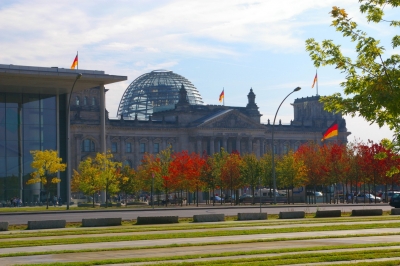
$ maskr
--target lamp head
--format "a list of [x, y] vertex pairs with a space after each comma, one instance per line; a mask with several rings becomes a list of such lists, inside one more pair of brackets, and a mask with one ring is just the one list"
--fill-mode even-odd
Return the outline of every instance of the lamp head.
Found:
[[78, 73], [76, 77], [76, 79], [80, 79], [82, 77], [82, 73]]
[[301, 87], [296, 87], [294, 90], [294, 92], [301, 90]]

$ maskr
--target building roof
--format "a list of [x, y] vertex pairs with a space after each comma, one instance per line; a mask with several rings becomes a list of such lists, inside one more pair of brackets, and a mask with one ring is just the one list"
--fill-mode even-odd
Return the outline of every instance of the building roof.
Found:
[[167, 110], [174, 109], [179, 99], [179, 91], [183, 85], [187, 93], [187, 99], [190, 105], [199, 105], [203, 104], [200, 94], [195, 86], [186, 78], [171, 71], [165, 70], [155, 70], [153, 71], [142, 75], [137, 78], [128, 86], [123, 95], [118, 108], [118, 117], [133, 117], [137, 116], [139, 120], [147, 120], [152, 113]]
[[35, 67], [31, 66], [9, 65], [0, 64], [0, 92], [16, 92], [33, 93], [56, 94], [65, 94], [70, 92], [78, 74], [81, 73], [82, 75], [76, 83], [74, 87], [74, 92], [102, 85], [104, 85], [127, 80], [127, 76], [108, 75], [103, 72], [105, 71], [89, 70], [81, 70], [67, 69], [55, 67]]

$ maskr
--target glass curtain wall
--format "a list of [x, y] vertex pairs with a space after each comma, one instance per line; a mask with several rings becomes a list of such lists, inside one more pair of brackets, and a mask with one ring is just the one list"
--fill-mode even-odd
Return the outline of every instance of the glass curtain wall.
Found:
[[[46, 193], [40, 183], [31, 185], [26, 184], [33, 170], [31, 166], [33, 158], [30, 152], [33, 150], [57, 150], [57, 95], [51, 95], [28, 94], [6, 93], [0, 93], [0, 202], [5, 203], [9, 203], [15, 198], [21, 199], [21, 202], [26, 203], [44, 201], [43, 197]], [[57, 189], [55, 185], [51, 190], [52, 194], [56, 193]]]

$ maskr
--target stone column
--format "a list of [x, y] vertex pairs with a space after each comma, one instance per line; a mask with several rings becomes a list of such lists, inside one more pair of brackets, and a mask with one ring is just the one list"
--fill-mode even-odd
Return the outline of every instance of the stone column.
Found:
[[261, 151], [260, 146], [260, 139], [256, 139], [256, 146], [255, 151], [254, 151], [257, 158], [260, 158], [260, 149]]
[[125, 144], [125, 138], [121, 136], [120, 139], [120, 149], [119, 154], [120, 152], [120, 158], [122, 162], [126, 159], [125, 156], [126, 149]]
[[222, 146], [226, 152], [227, 150], [227, 137], [224, 136], [222, 140], [223, 145]]
[[248, 145], [247, 150], [248, 148], [248, 153], [252, 153], [253, 151], [253, 147], [252, 143], [253, 139], [254, 138], [250, 137], [248, 139], [248, 143], [247, 147]]
[[148, 137], [148, 145], [149, 145], [148, 149], [148, 153], [151, 154], [153, 153], [153, 142], [154, 138], [150, 137], [149, 139]]
[[241, 146], [240, 148], [241, 139], [242, 138], [238, 137], [236, 139], [236, 149], [239, 154], [241, 154]]
[[198, 136], [196, 138], [196, 151], [200, 156], [202, 153], [202, 138]]
[[140, 162], [140, 148], [139, 137], [135, 137], [134, 142], [134, 163], [135, 167], [139, 166]]
[[71, 161], [71, 165], [73, 169], [78, 169], [79, 164], [81, 160], [82, 142], [82, 134], [79, 134], [75, 135], [76, 153], [76, 157]]
[[213, 155], [215, 153], [214, 148], [215, 150], [215, 145], [214, 141], [215, 139], [216, 138], [212, 137], [210, 139], [210, 154], [208, 155]]
[[[105, 89], [104, 85], [99, 85], [100, 91], [99, 89], [100, 97], [100, 152], [104, 154], [106, 154], [107, 149], [106, 146], [106, 136], [105, 117], [106, 113], [105, 104]], [[101, 191], [101, 194], [100, 199], [101, 203], [105, 203], [107, 195], [106, 196], [106, 191]]]

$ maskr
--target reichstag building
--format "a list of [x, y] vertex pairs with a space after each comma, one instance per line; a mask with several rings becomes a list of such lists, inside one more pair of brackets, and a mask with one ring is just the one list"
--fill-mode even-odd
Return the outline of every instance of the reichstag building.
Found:
[[261, 123], [261, 114], [258, 109], [255, 92], [251, 88], [247, 95], [247, 105], [242, 107], [205, 104], [197, 88], [187, 79], [171, 71], [159, 70], [141, 75], [130, 84], [123, 95], [118, 108], [118, 118], [111, 119], [105, 110], [105, 131], [100, 122], [102, 115], [100, 104], [102, 95], [99, 87], [83, 90], [72, 94], [70, 127], [71, 133], [71, 157], [72, 169], [77, 169], [80, 161], [101, 151], [102, 142], [105, 137], [105, 147], [113, 153], [115, 159], [133, 167], [137, 167], [145, 153], [157, 153], [171, 145], [174, 151], [186, 150], [192, 152], [212, 154], [218, 151], [222, 147], [229, 152], [236, 150], [241, 154], [255, 153], [258, 157], [273, 149], [276, 154], [284, 154], [291, 150], [297, 150], [300, 145], [309, 141], [320, 142], [323, 131], [337, 119], [339, 126], [339, 136], [332, 139], [345, 143], [349, 134], [347, 130], [345, 120], [341, 115], [324, 111], [323, 106], [319, 101], [319, 96], [295, 99], [293, 105], [293, 118], [288, 125], [277, 121], [274, 130], [274, 143], [271, 143], [271, 135], [272, 121], [268, 120], [266, 124]]

